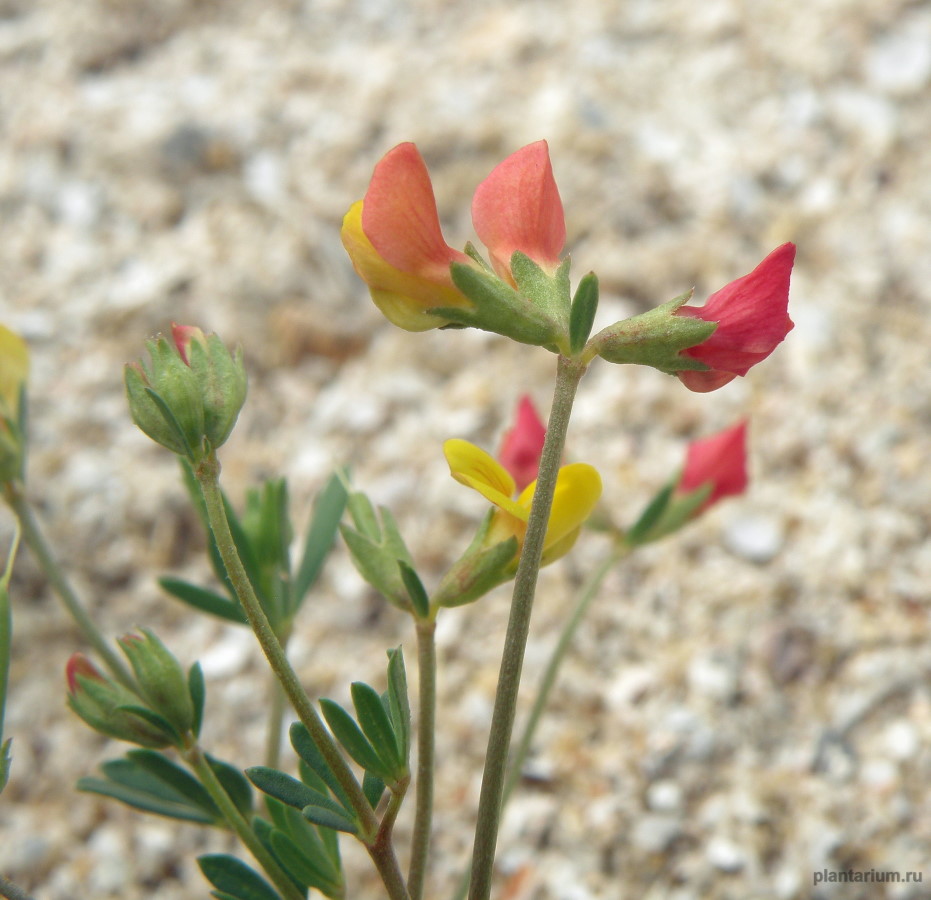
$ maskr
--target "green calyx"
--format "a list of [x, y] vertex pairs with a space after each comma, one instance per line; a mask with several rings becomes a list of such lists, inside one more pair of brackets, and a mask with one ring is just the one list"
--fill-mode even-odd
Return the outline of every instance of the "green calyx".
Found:
[[428, 310], [430, 314], [442, 317], [455, 325], [472, 327], [506, 336], [521, 343], [561, 350], [568, 350], [569, 314], [569, 262], [567, 258], [551, 276], [523, 253], [515, 252], [510, 261], [516, 289], [493, 273], [473, 251], [478, 264], [452, 263], [450, 269], [453, 284], [473, 303], [472, 308], [437, 308]]
[[515, 571], [514, 565], [519, 549], [518, 542], [515, 537], [489, 545], [486, 541], [494, 512], [489, 511], [469, 547], [444, 575], [432, 600], [436, 607], [456, 607], [474, 602], [499, 585], [513, 578]]
[[154, 441], [195, 464], [226, 441], [235, 423], [246, 397], [246, 379], [241, 350], [232, 355], [215, 334], [199, 340], [191, 340], [189, 348], [190, 364], [184, 361], [174, 343], [163, 337], [145, 343], [150, 355], [149, 362], [130, 364], [125, 367], [125, 384], [132, 417], [137, 426]]
[[129, 634], [119, 640], [119, 644], [129, 660], [144, 697], [151, 709], [166, 720], [181, 735], [193, 730], [195, 712], [187, 678], [178, 661], [153, 632], [142, 628], [142, 635]]
[[709, 367], [701, 362], [680, 355], [682, 351], [701, 344], [710, 337], [717, 327], [717, 323], [675, 314], [691, 297], [691, 291], [648, 312], [623, 320], [605, 328], [588, 342], [583, 358], [588, 362], [597, 355], [612, 363], [648, 365], [670, 374], [684, 370], [706, 371]]

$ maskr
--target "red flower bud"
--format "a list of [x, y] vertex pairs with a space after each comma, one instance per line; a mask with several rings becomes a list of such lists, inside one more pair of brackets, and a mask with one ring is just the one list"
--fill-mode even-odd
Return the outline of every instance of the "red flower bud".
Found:
[[687, 450], [686, 463], [675, 492], [680, 495], [688, 494], [710, 484], [711, 492], [699, 508], [692, 513], [697, 515], [723, 498], [742, 494], [746, 489], [748, 482], [746, 446], [747, 420], [715, 435], [690, 443]]
[[794, 326], [787, 312], [790, 276], [796, 252], [795, 244], [787, 243], [774, 250], [750, 273], [737, 279], [711, 295], [703, 307], [681, 306], [674, 314], [717, 323], [715, 331], [703, 342], [681, 352], [681, 356], [692, 358], [708, 365], [711, 369], [703, 371], [681, 370], [676, 373], [686, 387], [697, 392], [708, 392], [719, 388], [737, 376], [744, 376], [752, 366], [768, 357]]
[[513, 477], [519, 492], [537, 478], [540, 458], [542, 453], [546, 432], [546, 428], [528, 395], [523, 395], [518, 404], [515, 424], [505, 435], [497, 458]]

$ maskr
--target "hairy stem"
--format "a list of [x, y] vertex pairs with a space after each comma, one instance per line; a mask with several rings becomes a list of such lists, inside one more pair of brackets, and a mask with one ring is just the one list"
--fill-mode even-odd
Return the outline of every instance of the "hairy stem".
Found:
[[195, 744], [183, 751], [183, 755], [223, 815], [227, 823], [257, 860], [286, 900], [304, 900], [304, 894], [281, 868], [259, 839], [246, 819], [233, 802], [220, 782], [199, 745]]
[[393, 849], [375, 845], [379, 823], [364, 794], [361, 787], [326, 728], [301, 684], [263, 610], [237, 552], [230, 530], [219, 485], [219, 462], [212, 453], [195, 471], [204, 499], [208, 519], [229, 578], [259, 643], [270, 665], [298, 716], [346, 794], [360, 825], [359, 839], [364, 843], [379, 872], [392, 900], [409, 900]]
[[417, 621], [419, 700], [418, 757], [416, 784], [416, 806], [408, 884], [411, 900], [422, 900], [431, 836], [434, 789], [436, 702], [436, 670], [435, 619]]
[[0, 875], [0, 895], [8, 900], [35, 900], [30, 895], [13, 883]]
[[581, 362], [560, 355], [558, 361], [555, 391], [522, 553], [518, 566], [500, 671], [481, 789], [472, 861], [470, 900], [489, 900], [495, 853], [500, 820], [508, 753], [512, 734], [522, 667], [545, 537], [572, 407], [577, 387], [585, 368]]
[[43, 535], [21, 483], [17, 482], [7, 482], [4, 489], [4, 497], [15, 515], [20, 527], [23, 539], [29, 547], [61, 601], [88, 641], [117, 680], [133, 691], [138, 690], [135, 680], [124, 662], [104, 637], [80, 601], [52, 552]]
[[607, 574], [629, 551], [625, 544], [609, 554], [590, 575], [583, 588], [570, 618], [564, 627], [559, 639], [550, 656], [533, 705], [515, 749], [511, 755], [511, 761], [505, 785], [502, 803], [506, 804], [520, 777], [522, 768], [528, 754], [540, 720], [546, 707], [563, 659], [579, 627]]

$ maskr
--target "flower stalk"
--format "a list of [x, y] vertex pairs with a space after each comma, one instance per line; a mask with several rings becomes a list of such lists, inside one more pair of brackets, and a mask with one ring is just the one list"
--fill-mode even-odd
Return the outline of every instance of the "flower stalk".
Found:
[[135, 680], [124, 662], [107, 641], [79, 599], [45, 539], [20, 481], [8, 481], [3, 486], [3, 495], [14, 514], [21, 530], [22, 538], [29, 547], [59, 598], [88, 641], [117, 680], [132, 691], [137, 689]]
[[375, 864], [392, 900], [408, 900], [407, 890], [391, 845], [378, 840], [379, 823], [358, 782], [326, 728], [299, 680], [256, 595], [236, 549], [227, 518], [219, 483], [220, 466], [215, 453], [209, 453], [194, 471], [201, 489], [210, 526], [214, 534], [223, 563], [238, 598], [266, 657], [296, 713], [347, 795], [360, 827], [359, 835]]
[[586, 366], [578, 360], [559, 355], [555, 391], [525, 540], [516, 576], [483, 775], [472, 860], [470, 900], [485, 900], [489, 898], [506, 775], [508, 754], [513, 729], [519, 685], [545, 537], [572, 407], [579, 382]]
[[227, 823], [262, 866], [266, 873], [273, 881], [285, 900], [304, 900], [304, 892], [300, 890], [281, 868], [259, 839], [243, 815], [233, 802], [215, 774], [199, 745], [195, 743], [181, 753], [223, 815]]
[[418, 749], [415, 813], [408, 881], [408, 889], [412, 900], [422, 900], [431, 835], [434, 788], [436, 708], [437, 698], [436, 670], [435, 619], [417, 620], [419, 700]]

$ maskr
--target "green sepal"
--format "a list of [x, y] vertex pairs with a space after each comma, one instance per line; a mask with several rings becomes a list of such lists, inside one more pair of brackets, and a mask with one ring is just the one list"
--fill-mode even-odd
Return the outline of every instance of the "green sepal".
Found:
[[681, 356], [681, 351], [697, 346], [709, 338], [718, 324], [687, 316], [674, 315], [693, 295], [690, 291], [648, 312], [617, 322], [598, 333], [587, 345], [586, 356], [589, 360], [598, 354], [608, 361], [619, 364], [637, 364], [648, 365], [670, 374], [684, 370], [707, 371], [710, 367], [697, 360]]
[[583, 349], [590, 335], [599, 303], [599, 286], [598, 279], [594, 272], [590, 272], [581, 279], [572, 302], [569, 325], [570, 347], [573, 355], [580, 353]]
[[205, 854], [196, 859], [203, 876], [218, 890], [212, 895], [223, 900], [280, 900], [279, 894], [253, 869], [241, 860], [226, 854]]
[[393, 727], [391, 720], [379, 694], [368, 685], [362, 682], [353, 682], [350, 690], [359, 725], [365, 736], [380, 758], [391, 770], [394, 782], [400, 780], [406, 773], [405, 763], [401, 756], [400, 740]]
[[328, 725], [336, 738], [352, 759], [364, 769], [371, 771], [387, 782], [394, 780], [393, 766], [382, 758], [347, 711], [334, 701], [325, 698], [320, 700], [320, 705]]
[[415, 614], [420, 619], [429, 619], [430, 609], [429, 597], [419, 576], [415, 570], [403, 560], [398, 560], [401, 577]]
[[293, 591], [293, 599], [295, 609], [299, 608], [306, 595], [318, 578], [324, 562], [334, 543], [339, 524], [347, 504], [348, 494], [340, 473], [334, 473], [317, 496], [304, 545], [301, 561], [294, 580]]
[[519, 548], [517, 538], [513, 537], [483, 549], [470, 549], [450, 567], [444, 576], [434, 596], [434, 603], [442, 607], [455, 607], [475, 602], [495, 587], [513, 577], [513, 563]]
[[676, 483], [671, 482], [658, 492], [645, 508], [636, 522], [625, 534], [625, 540], [629, 546], [636, 546], [648, 542], [648, 535], [656, 525], [667, 508]]
[[350, 507], [357, 530], [345, 525], [340, 526], [341, 533], [350, 551], [354, 564], [363, 578], [384, 595], [392, 604], [405, 611], [409, 611], [413, 608], [398, 565], [401, 561], [413, 569], [413, 561], [393, 517], [386, 507], [379, 507], [381, 525], [376, 519], [368, 499], [357, 492], [350, 496]]
[[464, 248], [464, 253], [479, 265], [482, 270], [491, 275], [494, 275], [494, 270], [484, 258], [471, 241], [469, 241]]
[[248, 624], [248, 620], [241, 606], [214, 592], [177, 578], [169, 577], [158, 578], [158, 585], [167, 593], [191, 607], [221, 619], [239, 624]]
[[569, 275], [570, 261], [568, 257], [560, 263], [554, 274], [550, 275], [532, 259], [520, 251], [514, 251], [510, 261], [510, 269], [520, 295], [527, 298], [552, 321], [558, 324], [561, 333], [565, 334], [568, 328], [570, 308], [570, 292]]
[[194, 714], [192, 729], [195, 738], [199, 736], [202, 728], [206, 689], [202, 668], [199, 662], [195, 662], [188, 671], [188, 687], [192, 702]]
[[408, 765], [411, 737], [411, 713], [405, 664], [401, 646], [388, 652], [389, 663], [388, 668], [388, 707], [394, 732], [398, 736], [400, 757], [404, 764]]
[[446, 308], [428, 309], [429, 313], [447, 319], [452, 322], [500, 334], [526, 344], [544, 346], [558, 343], [561, 332], [559, 325], [545, 311], [540, 309], [528, 298], [522, 296], [507, 284], [488, 272], [469, 264], [453, 262], [450, 268], [451, 276], [455, 285], [474, 305], [470, 308]]
[[127, 713], [145, 721], [149, 725], [166, 735], [166, 741], [180, 747], [182, 743], [181, 733], [163, 716], [147, 707], [134, 703], [120, 704], [114, 708], [115, 712]]

